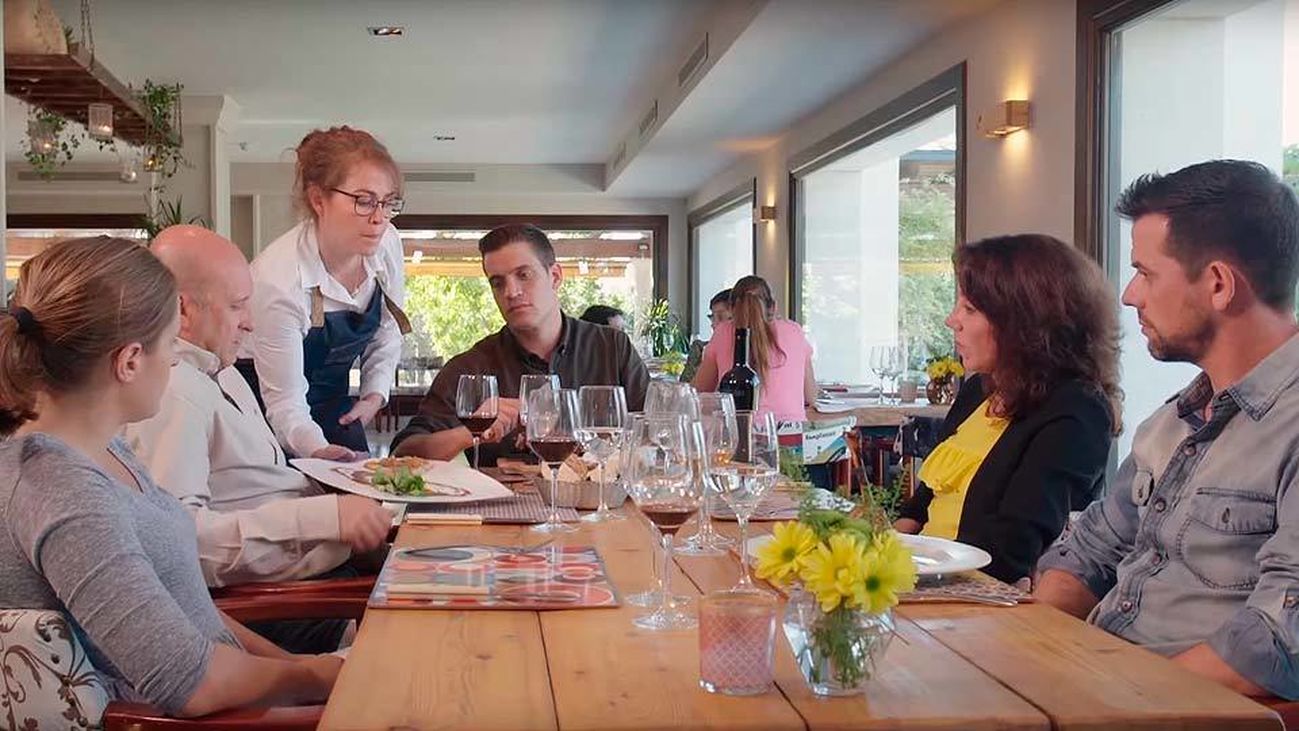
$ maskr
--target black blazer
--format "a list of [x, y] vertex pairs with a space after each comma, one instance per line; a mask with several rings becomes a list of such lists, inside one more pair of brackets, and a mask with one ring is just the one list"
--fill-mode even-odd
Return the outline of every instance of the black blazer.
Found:
[[[983, 571], [1001, 580], [1012, 583], [1030, 574], [1042, 553], [1061, 534], [1071, 510], [1080, 510], [1100, 495], [1111, 443], [1111, 422], [1106, 400], [1099, 391], [1078, 381], [1066, 381], [1055, 388], [1044, 404], [1033, 413], [1010, 424], [979, 467], [967, 491], [958, 528], [957, 540], [982, 548], [992, 555], [992, 563]], [[982, 378], [977, 376], [965, 381], [943, 424], [939, 439], [946, 439], [986, 399]], [[934, 493], [922, 483], [912, 498], [903, 505], [900, 516], [925, 524]]]

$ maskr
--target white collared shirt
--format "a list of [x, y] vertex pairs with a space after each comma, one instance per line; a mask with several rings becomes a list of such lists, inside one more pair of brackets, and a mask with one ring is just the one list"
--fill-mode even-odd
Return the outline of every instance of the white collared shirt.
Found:
[[[405, 289], [401, 239], [396, 229], [389, 223], [376, 253], [364, 259], [366, 279], [356, 293], [351, 293], [328, 273], [320, 257], [314, 222], [304, 221], [274, 241], [253, 262], [254, 293], [252, 298], [254, 332], [244, 347], [243, 357], [254, 358], [267, 418], [281, 445], [298, 456], [306, 457], [328, 445], [321, 428], [312, 420], [306, 398], [309, 384], [304, 374], [303, 340], [311, 327], [311, 290], [318, 286], [323, 296], [324, 311], [366, 311], [378, 284], [398, 308], [404, 305]], [[401, 355], [402, 335], [391, 313], [383, 307], [380, 327], [361, 357], [361, 395], [376, 394], [387, 400]]]
[[339, 542], [338, 504], [335, 496], [324, 495], [318, 486], [289, 465], [260, 411], [251, 388], [234, 367], [222, 368], [216, 355], [180, 339], [177, 346], [177, 360], [156, 416], [128, 426], [123, 435], [161, 487], [176, 496], [195, 518], [201, 566], [208, 586], [310, 578], [337, 567], [351, 555], [349, 545]]

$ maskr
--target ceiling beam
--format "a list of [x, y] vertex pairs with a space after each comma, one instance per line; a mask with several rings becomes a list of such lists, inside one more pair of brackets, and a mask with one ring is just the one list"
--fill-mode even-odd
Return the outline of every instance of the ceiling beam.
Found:
[[641, 111], [627, 131], [619, 138], [619, 142], [605, 164], [604, 187], [606, 191], [677, 110], [701, 81], [752, 23], [767, 4], [769, 0], [724, 0], [702, 25], [683, 37], [688, 39], [677, 52], [678, 62], [655, 87], [655, 93], [651, 98], [640, 100], [638, 107]]

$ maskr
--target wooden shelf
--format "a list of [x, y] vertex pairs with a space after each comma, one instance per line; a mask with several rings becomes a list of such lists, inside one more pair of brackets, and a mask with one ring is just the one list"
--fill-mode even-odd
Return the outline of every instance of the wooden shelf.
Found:
[[145, 110], [132, 91], [78, 44], [72, 43], [67, 54], [4, 54], [4, 83], [5, 93], [82, 124], [87, 125], [88, 105], [95, 102], [110, 103], [114, 111], [114, 135], [132, 145], [145, 146], [147, 128]]

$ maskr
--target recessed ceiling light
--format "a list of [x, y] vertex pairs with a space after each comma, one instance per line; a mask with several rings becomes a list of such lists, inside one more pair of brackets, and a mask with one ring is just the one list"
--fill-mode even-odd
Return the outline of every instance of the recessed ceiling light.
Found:
[[456, 136], [452, 135], [444, 134], [433, 134], [433, 140], [441, 142], [454, 141], [456, 140]]
[[368, 31], [372, 36], [379, 37], [391, 37], [404, 35], [405, 26], [369, 26]]

